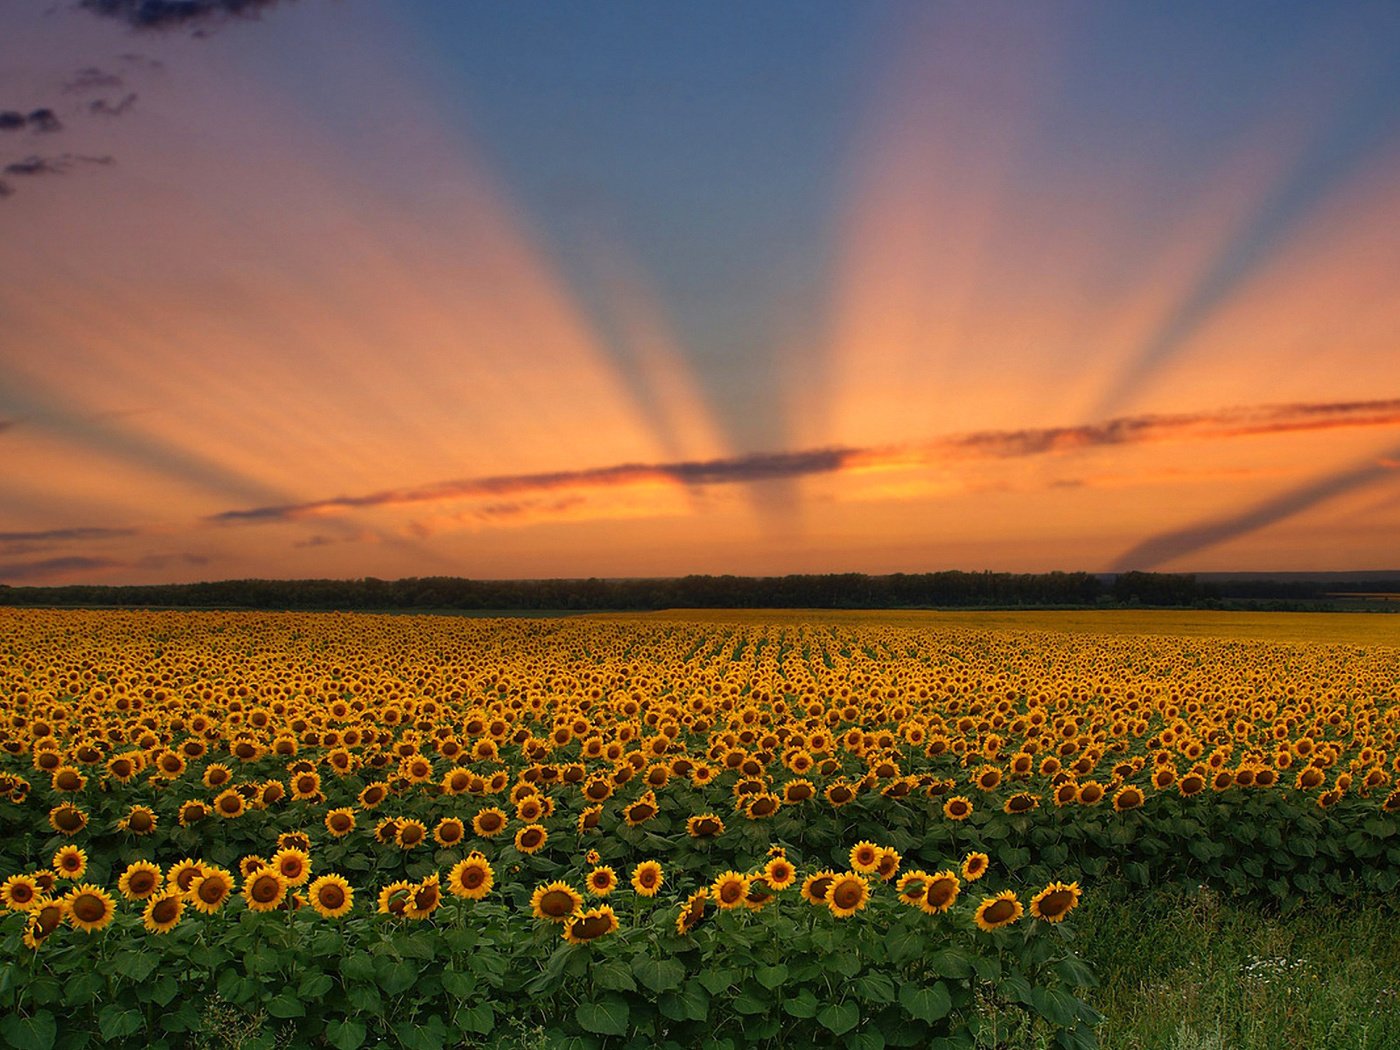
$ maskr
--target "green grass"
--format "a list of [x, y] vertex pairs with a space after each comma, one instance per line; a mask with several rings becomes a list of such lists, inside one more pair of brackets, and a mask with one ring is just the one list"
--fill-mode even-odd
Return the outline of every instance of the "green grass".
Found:
[[1334, 904], [1284, 915], [1251, 904], [1232, 901], [1207, 890], [1190, 897], [1165, 892], [1144, 896], [1101, 890], [1087, 895], [1076, 919], [1079, 949], [1102, 980], [1087, 998], [1106, 1015], [1098, 1033], [1103, 1050], [1386, 1050], [1400, 1047], [1400, 929], [1394, 909], [1373, 904], [1348, 908]]

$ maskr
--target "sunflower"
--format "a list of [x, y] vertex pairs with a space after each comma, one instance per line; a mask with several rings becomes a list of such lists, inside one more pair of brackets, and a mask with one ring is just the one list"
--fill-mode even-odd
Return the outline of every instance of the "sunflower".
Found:
[[308, 886], [308, 898], [310, 906], [323, 918], [337, 919], [348, 913], [353, 905], [353, 890], [345, 879], [337, 874], [327, 874], [319, 877]]
[[494, 872], [490, 864], [482, 854], [474, 852], [465, 859], [457, 863], [450, 872], [447, 890], [455, 895], [467, 899], [482, 899], [489, 893], [494, 883]]
[[194, 880], [204, 873], [202, 862], [188, 857], [169, 868], [167, 875], [167, 885], [183, 895], [189, 893]]
[[396, 824], [395, 840], [401, 849], [410, 850], [422, 844], [427, 837], [427, 829], [424, 823], [412, 818], [400, 818]]
[[270, 866], [278, 872], [290, 887], [303, 885], [309, 878], [311, 867], [311, 860], [309, 855], [304, 849], [292, 846], [288, 846], [278, 850], [271, 859]]
[[974, 780], [975, 786], [983, 791], [992, 791], [999, 785], [1002, 777], [1002, 770], [995, 766], [988, 765], [980, 768]]
[[324, 819], [324, 823], [327, 830], [333, 837], [340, 838], [349, 834], [356, 827], [356, 818], [353, 810], [347, 807], [328, 810]]
[[465, 837], [465, 825], [461, 819], [453, 817], [448, 817], [440, 820], [434, 828], [433, 836], [435, 841], [444, 848], [449, 848], [460, 843]]
[[859, 873], [852, 872], [837, 875], [826, 896], [826, 902], [832, 914], [839, 918], [849, 917], [865, 907], [869, 899], [870, 893], [868, 880]]
[[83, 830], [88, 822], [87, 813], [70, 803], [63, 803], [52, 808], [48, 816], [49, 823], [53, 830], [63, 835], [72, 836]]
[[811, 780], [804, 778], [799, 778], [787, 782], [784, 786], [782, 799], [785, 804], [797, 804], [808, 800], [814, 797], [817, 791]]
[[1025, 792], [1021, 792], [1009, 797], [1004, 804], [1003, 809], [1005, 813], [1014, 815], [1026, 813], [1038, 808], [1040, 801], [1038, 796]]
[[241, 794], [233, 789], [227, 789], [216, 796], [213, 802], [214, 811], [220, 816], [226, 818], [235, 818], [241, 816], [247, 808], [247, 803]]
[[1205, 778], [1199, 773], [1193, 771], [1183, 776], [1178, 782], [1178, 790], [1183, 797], [1191, 797], [1200, 793], [1205, 789], [1206, 783]]
[[973, 804], [967, 797], [958, 795], [947, 799], [943, 807], [943, 813], [947, 818], [960, 821], [968, 818], [973, 811]]
[[664, 872], [661, 864], [654, 860], [646, 860], [635, 866], [630, 881], [634, 890], [639, 896], [648, 897], [655, 897], [664, 881]]
[[287, 884], [279, 872], [269, 867], [258, 870], [249, 878], [245, 879], [242, 894], [250, 910], [265, 912], [274, 911], [283, 903], [287, 893]]
[[586, 886], [589, 893], [598, 897], [604, 897], [608, 895], [616, 888], [618, 880], [615, 870], [610, 866], [603, 865], [595, 868], [587, 875]]
[[901, 902], [912, 907], [919, 907], [922, 903], [930, 876], [923, 869], [907, 872], [901, 876], [896, 884], [896, 892]]
[[629, 826], [636, 827], [655, 817], [658, 811], [656, 798], [653, 792], [647, 790], [638, 801], [623, 808], [623, 816]]
[[148, 835], [156, 829], [157, 823], [157, 815], [147, 807], [139, 805], [132, 805], [126, 817], [118, 822], [119, 829], [138, 835]]
[[590, 942], [617, 930], [619, 925], [613, 909], [606, 904], [596, 908], [576, 914], [566, 919], [563, 926], [563, 939], [570, 943], [577, 944]]
[[706, 813], [689, 817], [687, 821], [687, 834], [693, 838], [713, 838], [722, 834], [725, 829], [724, 821], [717, 815], [713, 813]]
[[227, 766], [220, 763], [212, 763], [205, 767], [202, 777], [202, 782], [208, 789], [216, 789], [222, 787], [232, 779], [232, 770]]
[[532, 912], [536, 918], [547, 921], [562, 923], [582, 908], [583, 898], [579, 893], [562, 880], [539, 885], [533, 893], [530, 902]]
[[297, 849], [309, 853], [311, 846], [310, 838], [304, 831], [282, 832], [277, 837], [277, 845], [279, 849]]
[[219, 911], [232, 893], [234, 888], [233, 876], [227, 869], [214, 865], [206, 865], [203, 869], [203, 874], [192, 882], [188, 902], [197, 910], [206, 914], [213, 914]]
[[152, 862], [144, 860], [137, 860], [128, 865], [118, 881], [118, 891], [128, 900], [145, 900], [151, 898], [163, 884], [163, 875], [160, 867]]
[[0, 885], [0, 901], [11, 911], [28, 911], [40, 898], [40, 889], [35, 879], [26, 874], [13, 874]]
[[533, 854], [542, 849], [548, 838], [548, 831], [540, 824], [530, 824], [516, 832], [514, 843], [515, 847], [520, 853]]
[[1050, 923], [1061, 922], [1078, 904], [1082, 893], [1077, 882], [1067, 884], [1059, 882], [1052, 882], [1032, 898], [1030, 906], [1031, 916]]
[[52, 868], [62, 877], [73, 880], [80, 879], [87, 870], [88, 859], [85, 851], [75, 846], [67, 845], [59, 848], [52, 857]]
[[63, 792], [77, 792], [83, 790], [86, 784], [86, 777], [81, 774], [79, 770], [72, 766], [62, 765], [52, 772], [52, 787], [54, 791]]
[[113, 899], [100, 887], [84, 883], [73, 888], [66, 897], [67, 916], [74, 926], [89, 933], [102, 929], [112, 922], [115, 914], [115, 905]]
[[880, 852], [876, 868], [873, 874], [877, 874], [882, 881], [888, 882], [897, 872], [902, 861], [900, 853], [892, 847], [883, 847]]
[[382, 845], [386, 845], [396, 842], [399, 823], [398, 818], [387, 817], [379, 820], [376, 824], [374, 834], [376, 841]]
[[986, 897], [978, 907], [974, 916], [974, 921], [979, 928], [989, 932], [1011, 924], [1020, 919], [1023, 913], [1023, 908], [1014, 891], [1006, 890], [993, 897]]
[[825, 905], [832, 885], [837, 877], [835, 872], [830, 870], [822, 870], [811, 874], [805, 878], [800, 891], [803, 899], [814, 905]]
[[1113, 806], [1116, 812], [1122, 812], [1140, 807], [1144, 801], [1144, 796], [1141, 789], [1133, 785], [1127, 785], [1118, 789], [1113, 798]]
[[402, 880], [398, 880], [390, 883], [381, 889], [378, 899], [378, 913], [399, 918], [403, 917], [409, 902], [409, 897], [414, 889], [414, 883]]
[[732, 870], [728, 870], [720, 874], [713, 882], [711, 888], [711, 897], [720, 909], [729, 910], [742, 906], [748, 891], [749, 877]]
[[187, 827], [207, 818], [210, 812], [209, 808], [204, 802], [197, 800], [186, 800], [180, 807], [178, 814], [178, 822], [181, 827]]
[[1078, 789], [1077, 800], [1080, 805], [1091, 806], [1098, 804], [1104, 798], [1105, 789], [1098, 781], [1090, 780], [1081, 784]]
[[478, 812], [473, 819], [472, 824], [474, 833], [479, 836], [489, 838], [500, 834], [506, 830], [508, 823], [508, 817], [504, 811], [495, 807], [489, 807]]
[[978, 880], [985, 875], [989, 867], [990, 859], [987, 854], [980, 852], [972, 852], [965, 857], [961, 866], [963, 877], [970, 883]]
[[361, 790], [356, 799], [364, 809], [373, 809], [385, 801], [389, 793], [388, 783], [382, 781], [374, 781]]
[[32, 950], [37, 950], [41, 945], [62, 923], [67, 916], [68, 906], [66, 899], [42, 897], [36, 900], [32, 908], [28, 910], [29, 916], [22, 939], [24, 945]]
[[920, 909], [926, 913], [932, 915], [945, 913], [951, 908], [961, 891], [961, 882], [952, 870], [946, 869], [934, 873], [928, 877], [922, 900], [919, 905]]
[[709, 898], [709, 890], [704, 887], [691, 894], [680, 906], [675, 923], [675, 929], [678, 936], [685, 936], [692, 932], [704, 920], [707, 902]]
[[179, 893], [169, 892], [161, 895], [152, 897], [147, 903], [143, 913], [143, 924], [150, 933], [162, 934], [170, 932], [179, 922], [185, 907], [184, 900]]
[[870, 841], [861, 841], [852, 847], [849, 856], [849, 862], [852, 869], [858, 873], [867, 874], [875, 872], [878, 867], [881, 847]]
[[796, 868], [782, 854], [771, 857], [762, 870], [762, 874], [765, 881], [774, 891], [781, 891], [787, 889], [796, 881]]
[[269, 866], [267, 860], [259, 856], [250, 854], [245, 856], [240, 860], [239, 867], [241, 876], [246, 879], [258, 871]]
[[577, 830], [580, 835], [587, 831], [596, 829], [599, 825], [603, 808], [602, 804], [595, 804], [584, 809], [579, 815], [577, 823]]
[[854, 800], [856, 796], [856, 789], [850, 784], [843, 780], [837, 780], [828, 785], [824, 793], [826, 800], [834, 807], [839, 808]]

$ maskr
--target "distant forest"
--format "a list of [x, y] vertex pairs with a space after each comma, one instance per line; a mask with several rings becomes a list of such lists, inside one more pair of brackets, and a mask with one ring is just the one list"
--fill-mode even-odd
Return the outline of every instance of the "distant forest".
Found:
[[801, 608], [846, 609], [1121, 607], [1312, 609], [1399, 609], [1399, 573], [1378, 573], [1373, 580], [1357, 574], [1201, 576], [1135, 572], [1115, 574], [1067, 573], [1025, 574], [947, 571], [938, 573], [880, 575], [842, 574], [771, 577], [704, 576], [658, 579], [478, 580], [450, 577], [381, 579], [239, 580], [170, 585], [18, 587], [0, 586], [0, 606], [163, 607], [332, 610], [587, 611], [657, 610], [671, 608]]

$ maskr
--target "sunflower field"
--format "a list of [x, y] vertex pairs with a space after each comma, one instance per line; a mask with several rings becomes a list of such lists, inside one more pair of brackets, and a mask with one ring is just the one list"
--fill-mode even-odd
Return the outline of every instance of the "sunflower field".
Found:
[[987, 1017], [1017, 1014], [1032, 1045], [1095, 1047], [1094, 974], [1074, 950], [1075, 907], [1100, 884], [1203, 886], [1292, 908], [1318, 899], [1392, 895], [1400, 881], [1400, 649], [1388, 644], [1294, 643], [860, 622], [587, 618], [549, 620], [302, 614], [0, 610], [0, 1041], [18, 1047], [236, 1045], [381, 1046], [723, 1047], [838, 1043], [852, 1047], [997, 1045]]

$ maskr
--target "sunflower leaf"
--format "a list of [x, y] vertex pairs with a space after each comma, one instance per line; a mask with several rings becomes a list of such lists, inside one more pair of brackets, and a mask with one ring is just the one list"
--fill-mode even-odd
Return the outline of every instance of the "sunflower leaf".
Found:
[[343, 1021], [329, 1021], [326, 1026], [325, 1033], [327, 1041], [338, 1050], [357, 1050], [365, 1042], [367, 1035], [365, 1025], [359, 1021], [348, 1019]]
[[856, 1027], [860, 1019], [860, 1010], [852, 1001], [838, 1004], [830, 1004], [820, 1010], [817, 1015], [817, 1021], [836, 1036], [840, 1036]]
[[585, 1031], [601, 1035], [624, 1035], [628, 1027], [629, 1010], [626, 1001], [616, 995], [607, 995], [595, 1001], [586, 1001], [579, 1004], [575, 1012], [576, 1020]]
[[678, 988], [685, 979], [685, 967], [674, 959], [654, 959], [644, 955], [640, 955], [632, 960], [632, 970], [640, 982], [654, 992], [660, 993]]
[[19, 1050], [49, 1050], [53, 1047], [57, 1032], [57, 1027], [53, 1015], [47, 1011], [40, 1011], [29, 1017], [21, 1017], [16, 1014], [11, 1014], [0, 1021], [0, 1033], [8, 1042]]
[[914, 1018], [931, 1023], [945, 1017], [952, 1009], [951, 997], [946, 986], [940, 981], [928, 986], [922, 986], [913, 982], [905, 982], [901, 987], [899, 993], [899, 1002], [905, 1011]]

